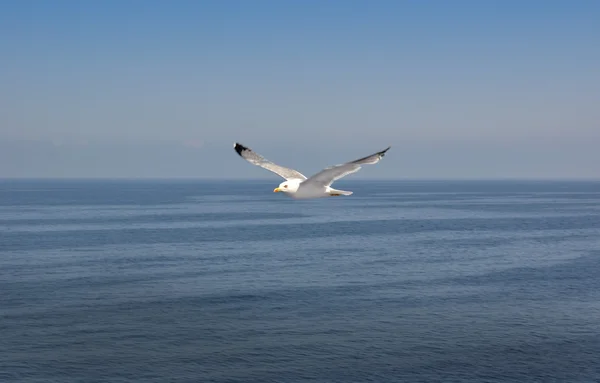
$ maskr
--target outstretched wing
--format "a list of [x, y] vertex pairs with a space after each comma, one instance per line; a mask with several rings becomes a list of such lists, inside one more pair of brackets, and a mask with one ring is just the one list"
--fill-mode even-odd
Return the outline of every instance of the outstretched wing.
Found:
[[263, 157], [249, 148], [242, 145], [238, 143], [234, 143], [234, 148], [237, 153], [243, 158], [249, 162], [253, 164], [275, 173], [287, 180], [296, 179], [305, 180], [307, 177], [295, 170], [284, 167], [273, 163]]
[[385, 154], [391, 147], [389, 147], [384, 150], [363, 158], [354, 161], [339, 165], [332, 166], [324, 169], [320, 172], [308, 178], [303, 184], [312, 184], [317, 186], [328, 187], [335, 181], [345, 176], [356, 172], [361, 169], [361, 165], [368, 164], [377, 164]]

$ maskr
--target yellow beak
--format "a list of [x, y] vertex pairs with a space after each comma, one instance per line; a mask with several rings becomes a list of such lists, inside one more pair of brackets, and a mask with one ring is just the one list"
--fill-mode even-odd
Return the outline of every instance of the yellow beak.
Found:
[[275, 188], [273, 192], [281, 192], [281, 190], [278, 186], [277, 188]]

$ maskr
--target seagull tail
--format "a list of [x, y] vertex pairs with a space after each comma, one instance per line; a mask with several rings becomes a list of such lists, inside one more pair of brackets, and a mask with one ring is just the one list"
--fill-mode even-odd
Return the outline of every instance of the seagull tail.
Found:
[[353, 192], [351, 191], [338, 190], [336, 189], [330, 188], [330, 190], [328, 191], [331, 196], [339, 196], [341, 195], [348, 196], [353, 194]]

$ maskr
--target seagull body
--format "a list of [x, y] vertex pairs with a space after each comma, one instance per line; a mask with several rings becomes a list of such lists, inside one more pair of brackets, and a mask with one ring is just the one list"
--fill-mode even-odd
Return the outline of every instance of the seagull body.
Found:
[[234, 149], [240, 156], [252, 164], [259, 166], [276, 174], [285, 179], [273, 192], [282, 192], [291, 197], [297, 199], [310, 199], [344, 195], [348, 196], [354, 193], [350, 191], [338, 190], [331, 187], [332, 183], [345, 176], [354, 173], [361, 169], [361, 165], [368, 164], [374, 164], [380, 161], [390, 147], [384, 150], [360, 159], [346, 163], [329, 167], [308, 178], [298, 171], [278, 165], [266, 159], [251, 149], [238, 143], [234, 143]]

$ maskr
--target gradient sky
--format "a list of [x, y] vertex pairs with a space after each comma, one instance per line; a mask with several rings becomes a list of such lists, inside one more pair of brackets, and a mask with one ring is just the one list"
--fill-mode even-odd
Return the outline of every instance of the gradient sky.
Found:
[[600, 1], [505, 0], [501, 1], [351, 1], [265, 1], [261, 0], [177, 1], [108, 0], [92, 2], [68, 1], [0, 0], [0, 177], [130, 177], [269, 178], [279, 183], [278, 177], [242, 161], [231, 148], [234, 141], [240, 141], [270, 159], [310, 174], [330, 165], [358, 158], [393, 145], [385, 160], [352, 176], [363, 178], [600, 178]]

